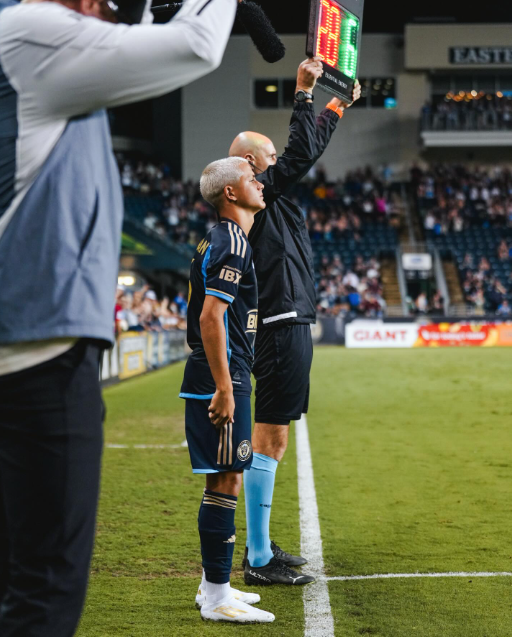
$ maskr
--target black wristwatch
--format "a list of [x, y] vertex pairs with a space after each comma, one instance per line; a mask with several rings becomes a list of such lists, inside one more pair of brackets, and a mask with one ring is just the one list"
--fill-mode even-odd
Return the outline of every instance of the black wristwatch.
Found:
[[299, 103], [302, 103], [307, 101], [308, 100], [314, 101], [314, 95], [303, 90], [299, 90], [295, 95], [295, 101]]

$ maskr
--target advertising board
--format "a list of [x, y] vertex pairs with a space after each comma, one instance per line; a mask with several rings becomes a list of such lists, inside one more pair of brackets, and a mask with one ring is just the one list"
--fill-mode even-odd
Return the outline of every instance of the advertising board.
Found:
[[462, 322], [418, 323], [387, 323], [380, 321], [356, 320], [346, 325], [345, 332], [345, 338], [346, 346], [352, 348], [414, 348], [437, 347], [483, 347], [512, 346], [512, 322], [495, 323], [491, 322]]

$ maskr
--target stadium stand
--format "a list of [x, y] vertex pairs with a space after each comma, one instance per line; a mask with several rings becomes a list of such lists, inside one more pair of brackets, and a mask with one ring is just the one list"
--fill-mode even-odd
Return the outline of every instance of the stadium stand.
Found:
[[427, 102], [422, 109], [421, 116], [421, 124], [422, 130], [439, 131], [446, 130], [457, 131], [487, 131], [512, 130], [512, 96], [495, 95], [487, 94], [483, 91], [478, 92], [475, 90], [470, 92], [448, 93], [444, 99], [437, 103]]
[[185, 244], [195, 248], [197, 244], [215, 222], [216, 216], [213, 210], [201, 199], [198, 183], [182, 182], [171, 178], [169, 166], [164, 163], [129, 159], [122, 155], [117, 155], [125, 198], [125, 214], [133, 220], [143, 224], [146, 228], [158, 235], [179, 244]]
[[187, 304], [183, 294], [179, 292], [172, 301], [167, 297], [159, 300], [154, 290], [146, 286], [132, 292], [128, 291], [122, 286], [118, 286], [116, 294], [115, 317], [115, 327], [116, 335], [128, 331], [141, 331], [158, 332], [178, 329], [185, 330], [186, 324]]
[[464, 303], [468, 313], [477, 315], [490, 314], [509, 316], [512, 299], [512, 171], [502, 166], [487, 168], [444, 165], [435, 165], [424, 171], [413, 176], [417, 205], [423, 224], [427, 245], [438, 248], [444, 261], [446, 278], [451, 289], [452, 301]]
[[[330, 183], [323, 167], [317, 167], [312, 178], [300, 184], [292, 195], [305, 212], [314, 253], [314, 261], [318, 294], [318, 313], [335, 316], [348, 314], [376, 317], [384, 316], [388, 302], [387, 293], [391, 294], [392, 304], [399, 305], [396, 277], [395, 254], [398, 240], [397, 231], [401, 223], [402, 202], [399, 189], [368, 169], [353, 171], [342, 180]], [[172, 179], [167, 165], [131, 159], [119, 154], [118, 159], [125, 196], [125, 217], [141, 225], [154, 236], [193, 250], [204, 235], [216, 222], [216, 215], [212, 208], [202, 200], [197, 183], [187, 182]]]
[[393, 281], [387, 273], [396, 269], [390, 264], [394, 263], [397, 244], [397, 231], [401, 222], [401, 202], [398, 190], [368, 168], [347, 173], [345, 179], [329, 184], [323, 169], [319, 168], [312, 183], [300, 184], [296, 194], [306, 214], [313, 248], [318, 292], [318, 313], [335, 316], [352, 314], [378, 318], [385, 314], [388, 301], [384, 283]]

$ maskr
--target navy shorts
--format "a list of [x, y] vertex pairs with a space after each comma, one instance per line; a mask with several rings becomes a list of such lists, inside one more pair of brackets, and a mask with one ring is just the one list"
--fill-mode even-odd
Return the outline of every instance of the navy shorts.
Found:
[[256, 381], [256, 391], [255, 422], [280, 425], [287, 425], [293, 420], [299, 420], [302, 414], [308, 412], [310, 385], [310, 373], [313, 355], [311, 329], [309, 324], [287, 324], [258, 330], [255, 345], [255, 361], [253, 371]]
[[234, 423], [226, 425], [222, 428], [217, 428], [211, 423], [208, 410], [211, 400], [186, 399], [185, 419], [186, 435], [193, 472], [205, 474], [232, 471], [241, 471], [249, 469], [252, 463], [251, 425], [252, 425], [250, 396], [235, 395], [235, 404]]

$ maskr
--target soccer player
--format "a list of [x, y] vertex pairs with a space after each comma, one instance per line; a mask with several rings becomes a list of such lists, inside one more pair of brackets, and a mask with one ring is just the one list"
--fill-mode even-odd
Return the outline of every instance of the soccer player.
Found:
[[218, 212], [219, 222], [199, 245], [191, 266], [188, 314], [187, 340], [192, 352], [187, 362], [180, 397], [186, 399], [185, 420], [187, 437], [193, 472], [206, 475], [206, 486], [199, 512], [198, 523], [204, 572], [203, 579], [196, 601], [203, 619], [240, 623], [273, 622], [274, 615], [248, 605], [259, 601], [259, 596], [242, 593], [230, 587], [230, 576], [235, 538], [235, 511], [244, 469], [249, 469], [252, 461], [251, 430], [251, 372], [257, 324], [257, 283], [248, 236], [256, 213], [264, 208], [263, 185], [257, 181], [247, 159], [228, 158], [211, 163], [204, 171], [200, 183], [201, 194]]
[[[302, 210], [287, 197], [290, 191], [309, 171], [325, 150], [339, 120], [350, 105], [337, 98], [332, 99], [317, 118], [313, 106], [313, 90], [323, 71], [320, 57], [306, 60], [299, 66], [294, 110], [291, 121], [289, 141], [283, 155], [279, 159], [271, 140], [257, 133], [249, 132], [241, 133], [233, 142], [229, 154], [246, 158], [252, 164], [260, 182], [265, 186], [266, 209], [258, 214], [249, 236], [257, 275], [260, 322], [255, 346], [256, 410], [253, 436], [254, 456], [251, 471], [245, 476], [245, 489], [247, 520], [247, 547], [243, 565], [245, 584], [276, 584], [301, 585], [315, 580], [312, 576], [301, 574], [291, 568], [306, 563], [306, 559], [286, 553], [270, 540], [269, 525], [276, 469], [287, 448], [290, 420], [297, 420], [308, 410], [310, 374], [313, 351], [310, 325], [316, 321], [316, 298], [312, 250]], [[360, 97], [360, 87], [357, 81], [352, 96], [354, 101]]]
[[232, 27], [237, 6], [236, 0], [189, 0], [171, 23], [151, 25], [150, 0], [66, 0], [49, 2], [0, 0], [0, 545], [0, 636], [5, 637], [72, 637], [84, 602], [93, 543], [101, 464], [103, 411], [99, 381], [99, 360], [103, 348], [113, 341], [113, 320], [123, 212], [122, 191], [105, 109], [165, 94], [214, 70], [220, 63]]

